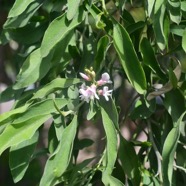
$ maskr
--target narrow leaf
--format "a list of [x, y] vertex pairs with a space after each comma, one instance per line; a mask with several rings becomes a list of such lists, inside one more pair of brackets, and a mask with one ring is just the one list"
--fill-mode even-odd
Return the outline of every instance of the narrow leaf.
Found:
[[167, 4], [168, 12], [169, 10], [170, 19], [174, 22], [178, 24], [180, 23], [181, 19], [181, 3], [180, 1], [176, 1], [168, 0]]
[[154, 3], [155, 5], [155, 0], [148, 0], [147, 3], [148, 3], [147, 6], [148, 12], [148, 16], [151, 17], [152, 12], [153, 14]]
[[[42, 101], [34, 104], [27, 110], [14, 120], [13, 124], [15, 125], [30, 119], [36, 116], [49, 115], [52, 113], [57, 112], [57, 111], [53, 103], [54, 100], [52, 99], [46, 99]], [[66, 99], [62, 99], [58, 98], [59, 99], [55, 99], [55, 104], [56, 102], [57, 107], [61, 108], [60, 109], [68, 104], [70, 102]]]
[[0, 136], [0, 155], [1, 155], [3, 151], [10, 147], [18, 144], [22, 142], [31, 138], [39, 127], [52, 116], [48, 115], [39, 115], [41, 116], [36, 116], [28, 120], [15, 125], [8, 125], [1, 135]]
[[140, 185], [140, 180], [141, 180], [140, 176], [140, 172], [138, 168], [139, 167], [138, 163], [139, 164], [138, 158], [134, 149], [132, 145], [133, 144], [129, 142], [120, 135], [120, 141], [119, 152], [119, 156], [121, 163], [121, 165], [125, 173], [129, 179], [131, 179], [132, 182], [134, 186], [136, 186]]
[[5, 29], [10, 28], [17, 28], [24, 27], [29, 21], [31, 17], [32, 17], [42, 4], [38, 1], [33, 1], [33, 2], [29, 4], [24, 12], [20, 14], [16, 17], [12, 17], [8, 18], [4, 25], [3, 26]]
[[107, 51], [109, 47], [109, 40], [108, 36], [104, 36], [98, 41], [97, 48], [97, 52], [95, 58], [94, 69], [97, 73], [99, 70], [99, 68], [100, 70], [102, 66], [103, 68], [103, 64], [102, 62], [104, 61]]
[[186, 28], [183, 32], [182, 43], [182, 47], [185, 52], [186, 52], [186, 41], [185, 43], [186, 39]]
[[8, 112], [6, 112], [0, 115], [0, 125], [1, 125], [6, 121], [7, 121], [8, 118], [8, 121], [12, 121], [16, 116], [17, 115], [23, 113], [27, 110], [30, 105], [31, 104], [25, 104], [24, 106], [17, 108], [14, 109]]
[[22, 179], [28, 167], [33, 155], [36, 145], [38, 140], [39, 134], [40, 133], [36, 132], [31, 139], [26, 140], [19, 144], [11, 147], [10, 152], [9, 159], [9, 163], [12, 175], [14, 182], [15, 183], [16, 183]]
[[76, 134], [77, 126], [77, 116], [74, 116], [74, 117], [72, 121], [63, 131], [62, 137], [58, 147], [56, 151], [48, 160], [46, 164], [45, 168], [40, 184], [40, 186], [52, 186], [58, 183], [60, 183], [60, 178], [67, 168], [70, 160], [73, 146], [73, 142]]
[[164, 32], [164, 19], [166, 8], [164, 4], [161, 4], [160, 8], [159, 5], [157, 11], [154, 16], [154, 21], [153, 26], [154, 24], [154, 30], [156, 38], [157, 44], [159, 46], [160, 50], [164, 50], [166, 47], [166, 43], [167, 39]]
[[20, 0], [16, 0], [8, 15], [8, 18], [13, 17], [15, 17], [23, 13], [26, 9], [32, 2], [37, 1], [35, 0], [30, 0], [24, 1]]
[[162, 160], [163, 178], [163, 186], [172, 185], [173, 166], [175, 153], [179, 138], [180, 134], [180, 128], [182, 121], [183, 117], [185, 116], [186, 112], [184, 112], [180, 117], [176, 123], [175, 127], [170, 131], [165, 141], [162, 152], [162, 156], [163, 162]]
[[137, 55], [135, 51], [131, 40], [128, 34], [124, 28], [123, 26], [118, 23], [117, 22], [114, 26], [114, 34], [113, 32], [114, 45], [119, 56], [121, 63], [128, 78], [133, 87], [135, 88], [138, 93], [143, 94], [147, 87], [145, 75], [144, 71], [138, 59]]
[[185, 110], [185, 100], [184, 96], [180, 90], [176, 89], [175, 90], [171, 90], [171, 91], [165, 94], [165, 96], [164, 103], [165, 107], [169, 113], [172, 118], [174, 125], [177, 123], [180, 117]]
[[68, 8], [67, 13], [67, 18], [68, 20], [72, 20], [78, 11], [78, 10], [81, 0], [68, 0], [67, 3]]
[[102, 177], [105, 186], [124, 186], [124, 185], [121, 181], [110, 175], [104, 172], [103, 175], [103, 179]]
[[[100, 102], [101, 104], [101, 112], [103, 124], [106, 135], [107, 142], [106, 149], [106, 166], [105, 170], [106, 174], [112, 175], [111, 174], [112, 172], [114, 167], [117, 156], [117, 135], [114, 123], [111, 116], [112, 116], [111, 112], [107, 112], [104, 107], [102, 107], [103, 104]], [[103, 103], [106, 100], [102, 100]]]
[[61, 78], [57, 78], [55, 79], [41, 88], [41, 89], [36, 92], [32, 98], [33, 99], [39, 98], [41, 99], [48, 95], [49, 94], [56, 91], [61, 89], [70, 87], [70, 86], [81, 82], [81, 80], [76, 78], [72, 79], [68, 78], [70, 79]]
[[30, 54], [24, 63], [18, 75], [16, 80], [16, 84], [12, 87], [15, 89], [18, 89], [26, 87], [34, 83], [44, 77], [50, 68], [51, 67], [50, 60], [52, 59], [48, 58], [42, 59], [41, 56], [40, 52], [40, 48]]
[[52, 22], [49, 26], [45, 33], [41, 46], [41, 54], [42, 58], [46, 57], [52, 50], [66, 35], [83, 21], [85, 16], [84, 13], [83, 9], [80, 9], [78, 13], [74, 16], [73, 20], [70, 22], [66, 20], [66, 14], [62, 14], [64, 15], [58, 17], [54, 20]]
[[140, 48], [140, 49], [142, 53], [143, 59], [144, 64], [148, 66], [149, 68], [161, 78], [163, 79], [165, 78], [165, 74], [161, 71], [160, 65], [159, 65], [157, 60], [156, 59], [154, 52], [150, 43], [147, 38], [144, 38], [141, 43]]

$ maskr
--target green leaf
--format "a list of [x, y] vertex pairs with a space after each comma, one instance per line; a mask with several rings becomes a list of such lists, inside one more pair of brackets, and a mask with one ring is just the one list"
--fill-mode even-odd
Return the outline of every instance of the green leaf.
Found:
[[95, 58], [94, 67], [94, 69], [97, 73], [103, 66], [103, 62], [105, 59], [106, 54], [109, 47], [109, 38], [106, 34], [105, 36], [101, 37], [99, 41], [98, 40], [97, 48], [97, 52]]
[[94, 101], [92, 100], [90, 100], [89, 108], [87, 116], [87, 120], [91, 120], [95, 115], [96, 113], [95, 104], [94, 106]]
[[143, 38], [142, 43], [141, 41], [140, 49], [143, 57], [143, 61], [145, 65], [147, 65], [150, 69], [151, 67], [151, 70], [161, 78], [164, 79], [166, 78], [165, 74], [161, 71], [160, 65], [159, 65], [157, 60], [156, 59], [154, 52], [150, 43], [147, 38]]
[[0, 136], [0, 153], [1, 155], [3, 151], [12, 146], [17, 145], [22, 142], [31, 138], [39, 127], [52, 116], [50, 115], [40, 115], [30, 118], [29, 120], [18, 123], [15, 125], [12, 124], [7, 126], [3, 132]]
[[168, 12], [169, 10], [170, 19], [174, 22], [178, 24], [180, 23], [181, 19], [181, 3], [180, 1], [176, 1], [168, 0], [167, 4]]
[[47, 23], [46, 22], [42, 23], [34, 22], [30, 22], [32, 23], [28, 23], [26, 26], [19, 28], [9, 29], [5, 29], [4, 31], [5, 36], [8, 35], [7, 39], [16, 41], [21, 44], [32, 45], [30, 44], [35, 44], [36, 42], [40, 42], [41, 38], [42, 39], [44, 32], [45, 31], [47, 27]]
[[[108, 111], [107, 109], [106, 111], [103, 103], [107, 101], [103, 100], [100, 103], [101, 108], [101, 112], [103, 124], [106, 135], [107, 142], [106, 149], [106, 166], [104, 172], [106, 174], [111, 175], [112, 172], [114, 168], [115, 163], [117, 156], [117, 134], [114, 122], [113, 119], [113, 115], [115, 114], [109, 114], [113, 112], [109, 112]], [[107, 180], [103, 180], [104, 183]], [[112, 111], [115, 112], [114, 110]]]
[[25, 10], [20, 15], [19, 13], [23, 10], [21, 6], [20, 9], [22, 10], [17, 12], [19, 12], [17, 16], [15, 17], [9, 17], [5, 23], [3, 27], [6, 29], [10, 28], [14, 28], [23, 27], [28, 23], [31, 17], [32, 17], [42, 4], [38, 1], [33, 1], [33, 2], [29, 4]]
[[186, 12], [186, 2], [185, 1], [181, 1], [181, 10], [185, 12]]
[[[176, 35], [183, 37], [185, 29], [185, 26], [183, 25], [171, 25], [170, 29], [170, 33], [171, 32]], [[183, 39], [182, 42], [183, 44]]]
[[102, 12], [96, 15], [96, 17], [95, 22], [96, 20], [96, 27], [99, 29], [104, 29], [106, 25], [102, 20], [102, 15], [105, 13]]
[[11, 121], [17, 117], [17, 115], [23, 113], [27, 110], [31, 103], [29, 104], [25, 104], [24, 106], [17, 108], [14, 109], [8, 112], [6, 112], [0, 115], [0, 125], [2, 125], [5, 121], [6, 123], [8, 119], [9, 123]]
[[[116, 129], [119, 130], [119, 126], [118, 122], [119, 118], [118, 117], [118, 113], [116, 107], [116, 106], [113, 100], [111, 98], [109, 101], [105, 101], [103, 98], [100, 103], [101, 103], [102, 108], [104, 109], [106, 113], [110, 114], [110, 115], [109, 116], [111, 120], [114, 124]], [[111, 114], [109, 113], [113, 113]]]
[[37, 0], [30, 0], [24, 1], [20, 0], [16, 0], [8, 15], [8, 18], [12, 17], [16, 17], [24, 12], [29, 5], [33, 2]]
[[58, 145], [59, 142], [58, 141], [56, 134], [55, 126], [54, 122], [53, 122], [50, 127], [48, 134], [48, 149], [49, 153], [53, 153], [56, 149]]
[[70, 160], [73, 147], [73, 142], [75, 138], [77, 127], [77, 116], [75, 115], [72, 121], [63, 131], [62, 137], [60, 141], [59, 145], [57, 149], [54, 153], [48, 160], [46, 164], [45, 168], [40, 184], [40, 186], [52, 186], [58, 183], [60, 183], [60, 178], [67, 168]]
[[[21, 142], [31, 138], [37, 129], [46, 121], [51, 117], [51, 114], [57, 112], [56, 108], [54, 106], [53, 99], [49, 99], [33, 104], [29, 109], [22, 107], [21, 106], [21, 111], [25, 113], [17, 115], [14, 121], [9, 125], [8, 125], [0, 136], [0, 154], [6, 149], [11, 146], [17, 145], [17, 144], [21, 143]], [[69, 101], [65, 99], [55, 99], [56, 104], [59, 108], [63, 107], [67, 105]], [[20, 112], [19, 108], [18, 110], [14, 110], [10, 113], [12, 114], [16, 114]], [[7, 116], [8, 115], [3, 116], [6, 118]], [[27, 109], [26, 111], [23, 109]]]
[[125, 9], [124, 9], [122, 14], [122, 18], [125, 26], [126, 25], [127, 26], [135, 23], [135, 21], [133, 17], [130, 12]]
[[49, 94], [58, 90], [62, 90], [61, 89], [70, 87], [72, 85], [77, 84], [81, 82], [81, 80], [76, 78], [72, 79], [72, 78], [67, 79], [65, 78], [57, 78], [55, 79], [49, 83], [44, 86], [36, 92], [32, 98], [32, 99], [36, 99], [38, 98], [42, 99], [43, 98]]
[[105, 172], [103, 174], [103, 179], [102, 177], [105, 186], [124, 186], [124, 184], [120, 181], [114, 177], [110, 175]]
[[78, 11], [78, 10], [81, 0], [68, 0], [67, 3], [68, 8], [67, 13], [67, 18], [68, 20], [72, 20]]
[[148, 3], [147, 6], [148, 11], [146, 12], [148, 12], [148, 16], [151, 17], [152, 12], [153, 14], [154, 3], [155, 5], [155, 0], [148, 0], [147, 3]]
[[39, 133], [37, 131], [32, 137], [31, 139], [26, 140], [19, 144], [11, 147], [10, 151], [9, 160], [9, 164], [14, 182], [15, 183], [16, 183], [22, 179], [28, 167], [33, 155], [37, 142], [39, 137]]
[[135, 107], [130, 114], [130, 118], [133, 120], [135, 120], [139, 118], [145, 119], [149, 118], [152, 114], [154, 112], [151, 112], [151, 111], [146, 105], [144, 102], [143, 100], [143, 102], [140, 100], [139, 100], [135, 103]]
[[[70, 30], [72, 31], [69, 31], [63, 39], [58, 43], [56, 45], [51, 54], [52, 57], [53, 55], [51, 62], [52, 63], [55, 68], [56, 66], [56, 73], [59, 73], [60, 75], [60, 72], [64, 71], [65, 67], [68, 62], [69, 61], [71, 60], [71, 56], [69, 52], [69, 45], [76, 45], [75, 36], [74, 30]], [[59, 64], [60, 62], [63, 66], [62, 68], [60, 67], [59, 69]]]
[[[52, 113], [58, 112], [57, 111], [54, 105], [53, 99], [47, 99], [40, 102], [34, 104], [27, 110], [14, 120], [13, 124], [18, 124], [22, 122], [26, 121], [36, 116], [49, 115]], [[65, 106], [69, 103], [69, 100], [65, 99], [56, 98], [55, 101], [55, 103], [60, 109]]]
[[135, 32], [136, 31], [140, 30], [140, 29], [144, 28], [145, 24], [146, 23], [142, 21], [138, 21], [140, 22], [134, 23], [129, 25], [126, 29], [129, 35]]
[[79, 140], [77, 140], [75, 141], [74, 148], [76, 150], [80, 150], [90, 146], [94, 143], [94, 141], [90, 139], [86, 138], [83, 139]]
[[115, 48], [119, 56], [121, 63], [128, 78], [133, 87], [135, 88], [138, 93], [143, 94], [145, 91], [147, 86], [146, 82], [145, 75], [144, 71], [138, 59], [137, 55], [135, 51], [131, 40], [128, 34], [124, 28], [123, 26], [118, 23], [115, 23], [114, 26], [114, 31], [113, 35], [114, 43]]
[[178, 79], [176, 77], [175, 72], [174, 74], [173, 69], [170, 68], [168, 72], [169, 76], [169, 80], [173, 87], [173, 88], [177, 88]]
[[[156, 5], [157, 6], [157, 9], [155, 10], [154, 21], [153, 26], [154, 24], [154, 30], [156, 38], [157, 45], [159, 46], [160, 50], [164, 50], [166, 47], [167, 39], [164, 32], [164, 25], [165, 15], [166, 7], [163, 2], [160, 6], [160, 4]], [[157, 0], [156, 4], [159, 2]]]
[[180, 128], [182, 121], [183, 117], [185, 116], [186, 112], [184, 112], [179, 118], [176, 123], [174, 127], [169, 133], [166, 138], [164, 145], [163, 144], [162, 156], [163, 162], [162, 160], [163, 176], [163, 186], [172, 185], [173, 167], [175, 153], [177, 146], [180, 134]]
[[186, 41], [185, 43], [186, 39], [186, 28], [183, 32], [182, 43], [182, 47], [185, 52], [186, 52]]
[[41, 56], [40, 52], [40, 48], [39, 48], [33, 52], [28, 56], [21, 69], [17, 77], [15, 85], [13, 87], [14, 89], [18, 89], [26, 87], [34, 83], [44, 77], [50, 68], [51, 66], [50, 60], [52, 59], [48, 58], [50, 57], [42, 59]]
[[165, 96], [164, 103], [165, 107], [169, 113], [173, 120], [174, 125], [175, 125], [182, 114], [185, 110], [185, 100], [184, 96], [180, 90], [176, 89], [175, 90], [171, 90], [171, 91], [165, 94]]
[[[69, 176], [70, 180], [69, 178], [69, 183], [67, 184], [72, 185], [80, 181], [79, 178], [79, 173], [82, 171], [87, 170], [88, 164], [89, 164], [96, 158], [92, 157], [94, 158], [90, 158], [85, 160], [79, 164], [76, 165], [72, 167], [72, 171]], [[85, 178], [85, 174], [83, 174], [82, 177]], [[90, 179], [90, 176], [89, 177]]]
[[121, 165], [128, 178], [131, 179], [132, 182], [134, 186], [136, 186], [140, 185], [141, 175], [140, 177], [139, 164], [138, 158], [134, 149], [133, 145], [120, 135], [120, 139], [119, 154], [119, 158], [121, 162]]
[[62, 14], [64, 15], [58, 17], [52, 21], [45, 33], [44, 36], [41, 46], [41, 54], [42, 58], [46, 57], [52, 50], [66, 35], [83, 21], [85, 16], [85, 13], [81, 7], [78, 13], [75, 15], [72, 21], [70, 22], [66, 20], [66, 14]]

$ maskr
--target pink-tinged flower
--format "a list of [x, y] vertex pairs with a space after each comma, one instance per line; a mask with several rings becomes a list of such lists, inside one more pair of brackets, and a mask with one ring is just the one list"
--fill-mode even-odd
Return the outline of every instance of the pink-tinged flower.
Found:
[[97, 81], [97, 84], [100, 86], [105, 85], [107, 83], [112, 83], [112, 80], [111, 82], [110, 77], [108, 73], [103, 73], [101, 79]]
[[83, 100], [87, 102], [87, 104], [90, 100], [90, 99], [94, 100], [94, 98], [99, 99], [99, 98], [96, 92], [96, 85], [92, 84], [94, 85], [91, 85], [89, 88], [87, 85], [86, 90], [83, 84], [82, 87], [79, 91], [79, 92], [81, 95], [80, 96], [81, 100]]
[[90, 81], [90, 77], [85, 74], [80, 72], [81, 73], [79, 73], [81, 77], [87, 81]]
[[107, 102], [109, 100], [109, 96], [113, 95], [112, 94], [112, 91], [114, 90], [109, 90], [107, 86], [105, 86], [104, 85], [103, 90], [100, 90], [98, 91], [99, 95], [103, 95], [105, 98]]
[[84, 82], [80, 87], [80, 89], [86, 90], [87, 88], [86, 84]]

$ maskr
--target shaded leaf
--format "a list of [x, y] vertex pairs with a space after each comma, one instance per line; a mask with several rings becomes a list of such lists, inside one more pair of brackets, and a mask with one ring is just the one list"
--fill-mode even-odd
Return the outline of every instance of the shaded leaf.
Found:
[[6, 123], [8, 118], [8, 121], [12, 121], [15, 117], [16, 119], [16, 115], [23, 113], [27, 110], [31, 103], [29, 104], [25, 104], [24, 106], [17, 108], [14, 109], [9, 111], [10, 112], [6, 112], [0, 115], [0, 125], [2, 125], [5, 121]]
[[132, 143], [129, 142], [124, 138], [120, 135], [120, 139], [119, 154], [119, 158], [121, 162], [121, 165], [125, 173], [132, 182], [134, 186], [138, 186], [140, 184], [141, 176], [140, 178], [139, 164], [138, 158], [135, 151], [133, 145], [132, 147]]
[[[24, 27], [29, 21], [31, 17], [32, 17], [42, 4], [42, 3], [39, 2], [39, 0], [35, 1], [34, 1], [29, 4], [23, 13], [19, 14], [18, 12], [19, 15], [15, 17], [9, 17], [5, 23], [3, 27], [6, 29], [9, 28], [13, 28]], [[22, 8], [22, 7], [20, 9], [24, 10]], [[24, 4], [26, 4], [25, 2]]]
[[181, 19], [181, 3], [180, 1], [176, 1], [168, 0], [167, 5], [169, 11], [170, 19], [174, 22], [178, 24], [180, 23]]
[[57, 149], [54, 153], [48, 160], [46, 164], [45, 169], [43, 175], [41, 179], [40, 186], [52, 186], [58, 183], [60, 183], [60, 178], [67, 168], [70, 160], [73, 146], [73, 142], [76, 134], [77, 126], [77, 116], [75, 115], [72, 121], [63, 131], [62, 137], [59, 144]]
[[50, 60], [52, 59], [48, 58], [50, 57], [42, 59], [41, 56], [40, 52], [40, 48], [39, 48], [33, 52], [28, 56], [21, 69], [17, 77], [15, 85], [13, 87], [14, 89], [18, 89], [26, 87], [34, 83], [44, 77], [47, 73], [51, 66]]
[[99, 69], [100, 70], [103, 66], [103, 62], [105, 59], [106, 54], [109, 47], [109, 40], [108, 36], [104, 35], [106, 36], [101, 37], [99, 41], [98, 40], [97, 48], [97, 52], [95, 57], [94, 68], [94, 69], [97, 73]]
[[180, 126], [182, 122], [183, 117], [185, 116], [186, 112], [184, 112], [179, 118], [175, 124], [174, 128], [171, 130], [166, 138], [164, 145], [163, 144], [162, 156], [163, 162], [162, 160], [163, 178], [163, 185], [172, 185], [173, 173], [173, 166], [175, 153], [179, 138], [180, 134]]
[[48, 115], [40, 115], [30, 118], [29, 120], [18, 123], [15, 125], [8, 125], [0, 136], [0, 153], [1, 155], [3, 151], [12, 146], [17, 145], [22, 142], [31, 138], [39, 127], [52, 116]]
[[141, 41], [140, 49], [142, 53], [143, 59], [144, 64], [148, 66], [149, 68], [161, 78], [164, 79], [166, 78], [164, 73], [161, 70], [160, 65], [159, 65], [157, 60], [156, 59], [154, 52], [150, 43], [147, 38], [143, 38], [142, 43]]
[[58, 17], [52, 21], [45, 33], [44, 36], [41, 46], [41, 54], [42, 58], [46, 57], [52, 50], [66, 35], [83, 21], [85, 16], [85, 13], [81, 7], [78, 13], [75, 15], [72, 21], [70, 22], [66, 20], [66, 14], [62, 14], [64, 15]]
[[135, 51], [131, 40], [128, 34], [124, 28], [119, 23], [115, 23], [114, 26], [114, 31], [113, 35], [114, 43], [115, 48], [119, 56], [121, 63], [128, 78], [133, 87], [135, 88], [138, 93], [143, 94], [146, 89], [147, 84], [146, 83], [145, 74], [143, 69], [139, 61]]
[[178, 121], [178, 120], [182, 114], [185, 110], [185, 100], [184, 96], [180, 90], [176, 89], [175, 90], [171, 90], [171, 91], [165, 94], [165, 96], [164, 103], [165, 107], [171, 116], [173, 120], [174, 126]]
[[126, 29], [129, 35], [135, 32], [136, 31], [141, 29], [144, 28], [145, 24], [146, 23], [142, 21], [138, 21], [140, 22], [134, 23], [129, 25]]
[[9, 164], [14, 182], [15, 183], [16, 183], [22, 179], [28, 167], [33, 155], [37, 142], [39, 137], [39, 133], [37, 132], [31, 137], [33, 138], [24, 141], [15, 146], [12, 146], [10, 150], [9, 160]]

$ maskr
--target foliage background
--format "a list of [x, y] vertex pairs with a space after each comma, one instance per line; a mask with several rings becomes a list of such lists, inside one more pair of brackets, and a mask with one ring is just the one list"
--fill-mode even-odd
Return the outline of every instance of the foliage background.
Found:
[[[7, 89], [0, 94], [0, 103], [15, 100], [12, 110], [0, 116], [0, 144], [1, 164], [3, 171], [8, 166], [3, 164], [9, 161], [9, 170], [16, 185], [53, 185], [57, 184], [66, 185], [179, 185], [186, 185], [186, 178], [185, 121], [184, 117], [185, 113], [186, 33], [186, 0], [149, 0], [145, 1], [131, 0], [86, 0], [82, 1], [78, 0], [60, 1], [54, 0], [4, 1], [0, 0], [0, 23], [2, 27], [1, 32], [0, 45], [0, 81], [8, 85]], [[103, 72], [108, 72], [113, 82], [113, 97], [107, 102], [103, 99], [92, 101], [88, 104], [80, 102], [78, 90], [83, 81], [78, 73], [91, 68], [95, 70], [97, 81]], [[98, 126], [103, 138], [92, 141], [91, 136], [80, 140], [78, 135], [87, 125]], [[92, 159], [85, 158], [83, 162], [77, 160], [80, 149], [86, 149], [97, 143], [103, 143], [101, 150], [95, 153], [96, 157]], [[48, 133], [47, 145], [41, 145], [43, 138], [42, 132], [46, 121], [51, 123]], [[131, 129], [129, 139], [123, 132], [122, 127], [129, 125]], [[0, 185], [14, 185], [10, 177]], [[48, 159], [44, 168], [44, 174], [39, 162]], [[145, 141], [139, 141], [138, 137], [142, 132], [145, 137]], [[75, 114], [68, 114], [69, 110], [73, 110]]]

